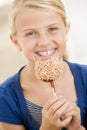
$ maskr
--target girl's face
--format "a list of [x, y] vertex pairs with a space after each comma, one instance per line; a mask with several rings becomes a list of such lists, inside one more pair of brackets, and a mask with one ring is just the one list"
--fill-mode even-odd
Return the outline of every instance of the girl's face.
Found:
[[65, 27], [65, 26], [60, 15], [56, 13], [54, 13], [50, 11], [45, 12], [45, 11], [33, 9], [24, 9], [21, 14], [17, 16], [15, 25], [16, 27], [17, 32], [16, 39], [12, 36], [11, 35], [11, 39], [15, 44], [18, 48], [18, 49], [23, 51], [24, 54], [30, 63], [34, 63], [36, 60], [41, 59], [45, 59], [53, 57], [58, 57], [60, 61], [66, 50], [66, 45], [68, 29], [68, 26]]

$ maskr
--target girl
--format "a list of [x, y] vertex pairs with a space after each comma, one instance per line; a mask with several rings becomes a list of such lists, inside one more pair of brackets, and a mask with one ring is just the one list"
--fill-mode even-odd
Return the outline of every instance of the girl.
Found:
[[[66, 21], [66, 15], [65, 10], [63, 4], [61, 0], [14, 0], [11, 12], [10, 18], [10, 22], [11, 32], [10, 37], [11, 41], [15, 44], [19, 51], [23, 51], [24, 54], [27, 59], [27, 65], [23, 67], [15, 74], [9, 78], [0, 85], [0, 124], [3, 130], [85, 130], [87, 127], [87, 70], [87, 66], [71, 63], [66, 60], [66, 45], [68, 37], [69, 25]], [[56, 95], [54, 95], [51, 88], [50, 83], [38, 79], [35, 74], [35, 63], [38, 61], [47, 61], [47, 59], [52, 59], [57, 58], [60, 64], [62, 72], [54, 82], [55, 86]]]

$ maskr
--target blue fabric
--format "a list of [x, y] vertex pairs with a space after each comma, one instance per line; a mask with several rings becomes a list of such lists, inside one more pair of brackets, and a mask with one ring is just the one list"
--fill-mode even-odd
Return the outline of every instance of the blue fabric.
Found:
[[[40, 127], [32, 118], [28, 111], [23, 94], [22, 89], [20, 83], [20, 74], [21, 70], [14, 75], [6, 80], [2, 83], [1, 82], [0, 89], [0, 121], [13, 124], [20, 125], [24, 125], [26, 129], [27, 130], [39, 130], [39, 126]], [[80, 107], [81, 113], [81, 122], [83, 126], [87, 129], [87, 65], [81, 65], [73, 63], [67, 62], [69, 66], [74, 77], [74, 80], [76, 88], [77, 95], [78, 101], [78, 106]]]

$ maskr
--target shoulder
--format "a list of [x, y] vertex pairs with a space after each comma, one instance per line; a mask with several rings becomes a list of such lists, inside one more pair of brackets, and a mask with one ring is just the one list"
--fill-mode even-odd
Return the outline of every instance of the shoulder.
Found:
[[1, 81], [0, 87], [0, 91], [3, 90], [7, 90], [10, 89], [8, 90], [15, 89], [15, 86], [20, 85], [20, 76], [21, 70], [25, 67], [22, 67], [18, 72], [13, 75], [9, 77], [5, 80], [2, 82]]
[[8, 78], [0, 84], [0, 92], [1, 94], [1, 90], [6, 91], [6, 90], [10, 90], [16, 85], [18, 80], [19, 72], [15, 74]]
[[6, 122], [9, 123], [18, 124], [22, 124], [20, 113], [21, 109], [20, 111], [18, 99], [17, 94], [18, 96], [17, 92], [20, 93], [17, 87], [18, 87], [19, 77], [20, 71], [17, 72], [17, 73], [10, 77], [0, 84], [0, 121]]
[[81, 72], [79, 73], [83, 74], [87, 76], [87, 65], [86, 64], [82, 64], [69, 62], [67, 61], [68, 64], [71, 70], [78, 72]]
[[83, 83], [83, 87], [84, 85], [87, 91], [87, 65], [83, 64], [74, 63], [68, 62], [67, 62], [69, 66], [74, 77], [75, 78], [77, 79], [75, 80], [81, 81]]
[[[11, 101], [13, 99], [17, 99], [15, 97], [17, 96], [17, 92], [18, 88], [20, 88], [20, 74], [21, 68], [18, 72], [8, 78], [0, 84], [0, 102], [1, 100], [4, 101], [2, 100], [8, 101], [6, 100]], [[19, 89], [19, 90], [20, 90], [21, 89]], [[20, 92], [19, 91], [19, 93], [20, 93]]]
[[3, 101], [1, 102], [6, 101], [11, 101], [15, 94], [16, 87], [17, 85], [19, 72], [15, 74], [4, 81], [0, 84], [0, 102]]

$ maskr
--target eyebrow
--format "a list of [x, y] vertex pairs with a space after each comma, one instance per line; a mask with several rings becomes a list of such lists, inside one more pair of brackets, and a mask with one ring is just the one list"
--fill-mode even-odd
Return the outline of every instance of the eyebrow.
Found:
[[[31, 27], [33, 28], [28, 28], [23, 30], [23, 32], [29, 31], [30, 29], [30, 31], [35, 30], [37, 29], [35, 28]], [[52, 24], [51, 24], [45, 27], [50, 27], [56, 25], [64, 25], [60, 23], [54, 23]]]
[[56, 25], [64, 25], [60, 23], [53, 23], [55, 24], [48, 25], [48, 27]]

